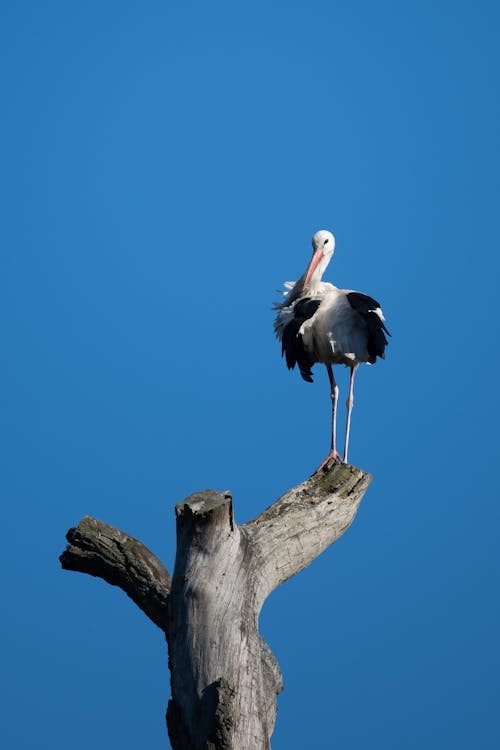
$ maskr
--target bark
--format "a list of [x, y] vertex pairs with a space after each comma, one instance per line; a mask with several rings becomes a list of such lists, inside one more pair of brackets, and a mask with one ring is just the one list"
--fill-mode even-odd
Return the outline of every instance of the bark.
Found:
[[135, 538], [87, 516], [67, 534], [68, 546], [60, 557], [63, 568], [92, 574], [121, 587], [165, 634], [168, 642], [172, 695], [167, 711], [168, 731], [173, 750], [252, 750], [269, 748], [276, 715], [276, 696], [282, 689], [281, 672], [274, 656], [258, 632], [258, 618], [263, 603], [272, 590], [305, 567], [340, 536], [352, 522], [371, 477], [353, 466], [332, 464], [288, 492], [255, 519], [240, 526], [235, 522], [231, 495], [210, 490], [193, 494], [176, 506], [177, 540], [176, 560], [172, 579], [160, 561]]
[[102, 578], [111, 584], [121, 587], [157, 626], [165, 631], [167, 624], [167, 608], [168, 596], [171, 586], [171, 577], [161, 561], [139, 541], [123, 532], [103, 522], [86, 515], [76, 528], [70, 528], [66, 535], [67, 547], [60, 557], [61, 564], [64, 569], [87, 573]]

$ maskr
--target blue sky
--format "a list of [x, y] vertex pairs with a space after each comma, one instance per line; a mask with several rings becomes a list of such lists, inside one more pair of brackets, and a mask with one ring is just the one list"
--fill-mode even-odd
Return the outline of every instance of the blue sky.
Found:
[[[237, 521], [245, 522], [310, 473], [328, 451], [329, 398], [326, 374], [318, 366], [314, 386], [287, 371], [272, 332], [272, 302], [282, 281], [299, 277], [310, 258], [310, 236], [321, 227], [334, 231], [338, 248], [325, 278], [338, 286], [363, 290], [382, 302], [392, 336], [386, 361], [358, 373], [349, 459], [375, 476], [352, 529], [313, 565], [268, 598], [260, 626], [285, 674], [272, 750], [322, 748], [399, 750], [497, 748], [500, 740], [497, 699], [499, 687], [498, 430], [498, 138], [499, 10], [494, 2], [153, 2], [56, 2], [3, 4], [0, 21], [3, 111], [0, 138], [2, 241], [2, 568], [4, 572], [1, 745], [15, 748], [168, 747], [163, 717], [170, 691], [163, 637], [121, 592], [100, 581], [58, 569], [65, 531], [88, 513], [141, 538], [172, 570], [175, 552], [174, 503], [205, 486], [233, 491]], [[339, 372], [340, 404], [346, 399], [347, 372]]]

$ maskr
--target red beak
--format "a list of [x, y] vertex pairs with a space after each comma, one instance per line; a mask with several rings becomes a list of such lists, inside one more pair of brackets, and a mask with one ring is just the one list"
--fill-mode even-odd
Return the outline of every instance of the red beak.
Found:
[[313, 256], [307, 269], [305, 278], [304, 283], [304, 287], [308, 284], [313, 274], [319, 263], [323, 257], [323, 249], [319, 247], [313, 252]]

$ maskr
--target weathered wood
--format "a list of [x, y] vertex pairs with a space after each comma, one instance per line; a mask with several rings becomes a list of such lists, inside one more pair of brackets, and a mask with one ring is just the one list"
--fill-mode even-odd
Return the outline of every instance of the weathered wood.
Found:
[[177, 744], [180, 723], [182, 736], [189, 737], [189, 748], [268, 748], [275, 717], [275, 695], [283, 688], [278, 664], [258, 633], [257, 564], [248, 535], [235, 523], [231, 495], [208, 491], [195, 494], [176, 507], [177, 521], [177, 553], [170, 598], [168, 638], [172, 680], [172, 705], [169, 712], [169, 733], [174, 750], [185, 748], [186, 744]]
[[161, 561], [139, 541], [122, 531], [89, 516], [85, 516], [75, 528], [70, 528], [66, 535], [68, 545], [59, 558], [63, 569], [87, 573], [93, 576], [102, 578], [109, 583], [120, 587], [161, 630], [166, 630], [168, 596], [171, 585], [171, 577]]
[[240, 526], [235, 522], [231, 494], [209, 490], [192, 495], [176, 506], [177, 536], [176, 561], [172, 580], [160, 561], [137, 540], [89, 516], [68, 532], [68, 547], [61, 557], [63, 567], [95, 575], [121, 587], [165, 633], [168, 641], [172, 691], [167, 713], [168, 730], [173, 750], [257, 750], [269, 748], [276, 715], [276, 696], [282, 689], [281, 673], [275, 658], [258, 632], [258, 619], [263, 602], [273, 589], [306, 566], [344, 532], [352, 521], [371, 477], [352, 466], [330, 464], [305, 482], [289, 491], [255, 519]]
[[304, 568], [345, 532], [354, 519], [359, 505], [373, 477], [352, 466], [333, 462], [327, 469], [314, 474], [309, 479], [285, 493], [282, 497], [252, 521], [243, 526], [251, 538], [255, 555], [259, 557], [261, 595], [262, 601], [279, 585]]

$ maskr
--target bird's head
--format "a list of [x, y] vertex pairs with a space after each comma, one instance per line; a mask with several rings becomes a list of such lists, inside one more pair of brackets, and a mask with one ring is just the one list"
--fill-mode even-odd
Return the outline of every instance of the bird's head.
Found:
[[331, 259], [334, 252], [335, 246], [335, 239], [332, 233], [327, 230], [320, 230], [314, 234], [312, 240], [313, 254], [305, 276], [304, 285], [308, 284], [314, 276], [318, 282]]

